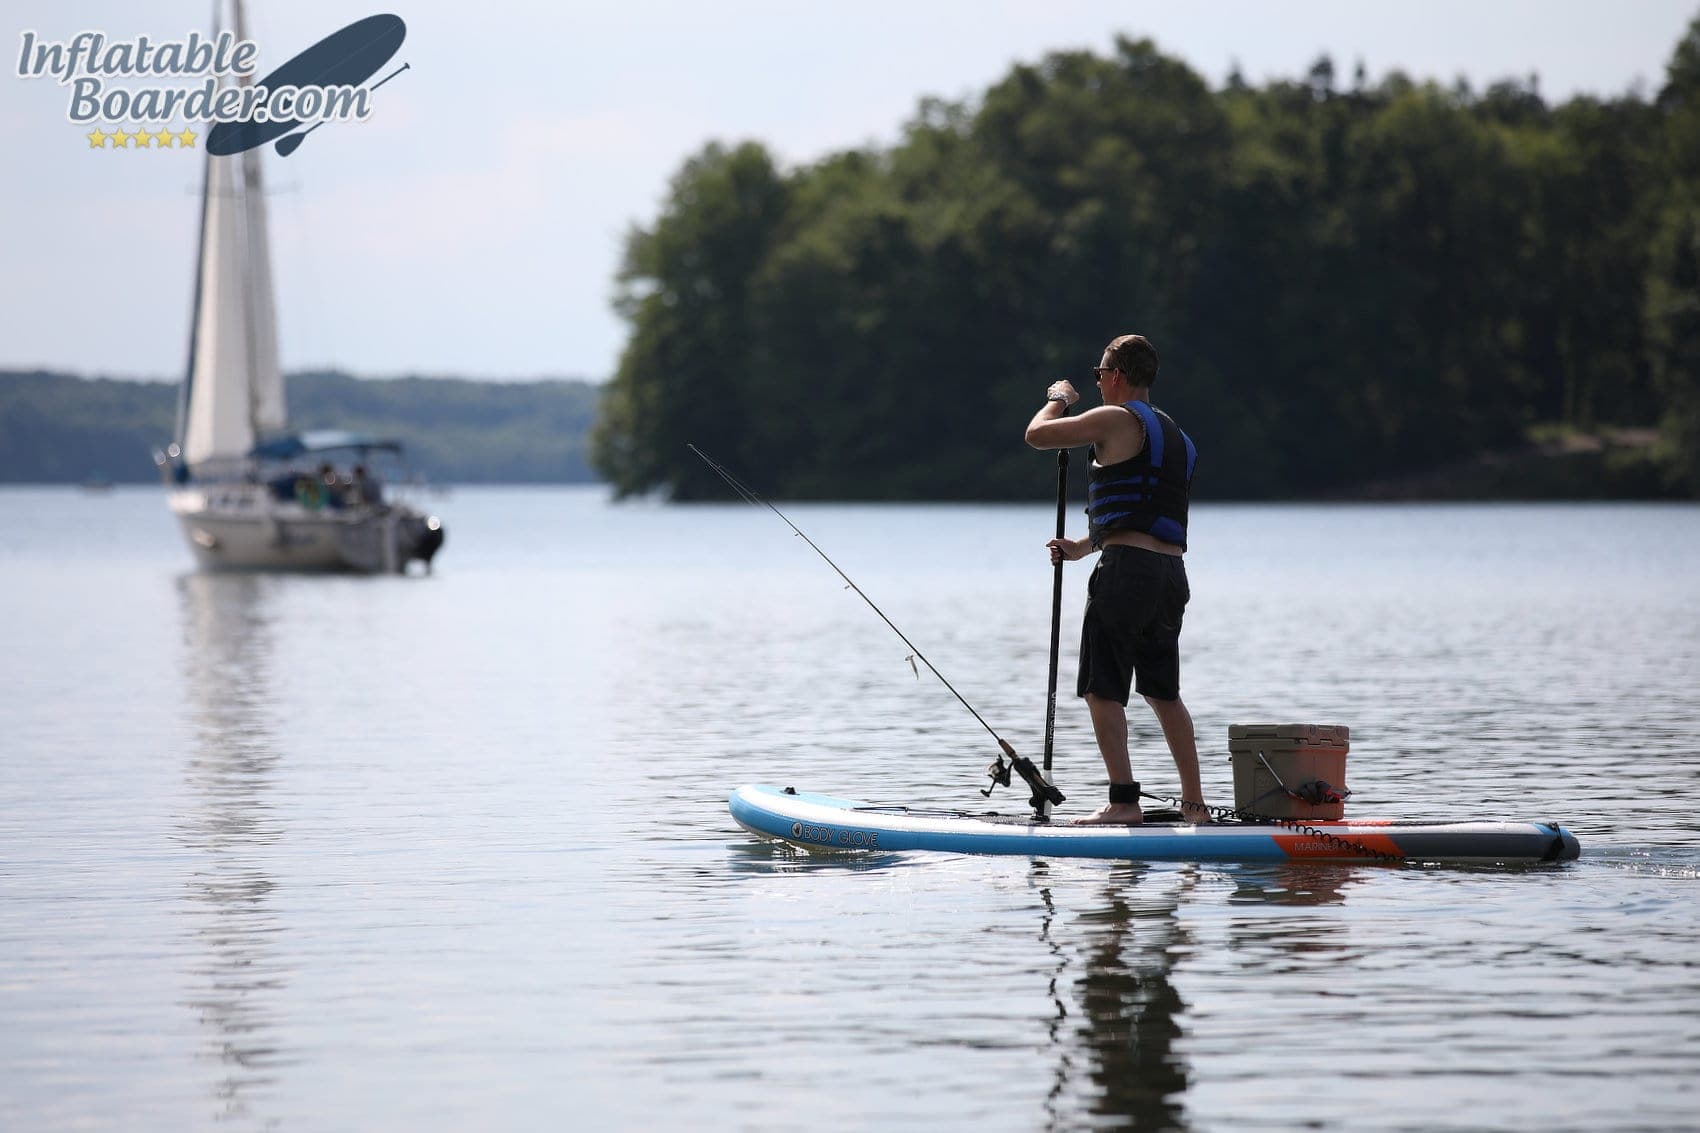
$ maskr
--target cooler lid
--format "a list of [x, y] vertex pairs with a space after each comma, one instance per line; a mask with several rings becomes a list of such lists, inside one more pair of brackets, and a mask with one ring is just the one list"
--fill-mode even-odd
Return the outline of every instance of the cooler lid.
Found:
[[1299, 724], [1230, 724], [1229, 729], [1229, 750], [1290, 750], [1311, 746], [1349, 748], [1349, 727], [1341, 725]]

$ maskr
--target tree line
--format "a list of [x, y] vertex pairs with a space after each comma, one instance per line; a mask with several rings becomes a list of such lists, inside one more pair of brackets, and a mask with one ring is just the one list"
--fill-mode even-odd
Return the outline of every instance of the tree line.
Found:
[[[291, 373], [286, 380], [291, 421], [295, 429], [345, 429], [394, 437], [405, 443], [409, 467], [434, 481], [453, 483], [510, 482], [528, 483], [587, 482], [596, 479], [588, 464], [588, 435], [596, 410], [599, 387], [581, 380], [499, 382], [446, 378], [360, 379], [334, 370]], [[0, 372], [0, 482], [157, 481], [151, 452], [166, 446], [173, 436], [179, 387], [174, 383], [85, 378], [41, 371]]]
[[1607, 438], [1604, 455], [1567, 472], [1580, 494], [1700, 495], [1700, 19], [1675, 48], [1659, 93], [1546, 102], [1533, 76], [1475, 89], [1391, 75], [1344, 79], [1324, 57], [1303, 77], [1254, 86], [1234, 74], [1218, 89], [1147, 40], [1118, 39], [1110, 53], [1062, 52], [1016, 68], [972, 100], [924, 100], [893, 145], [844, 151], [788, 170], [761, 143], [711, 144], [682, 163], [658, 216], [628, 234], [615, 300], [630, 333], [594, 430], [592, 464], [621, 492], [718, 499], [725, 489], [685, 446], [694, 441], [767, 493], [790, 498], [1028, 498], [1048, 492], [1048, 463], [1021, 444], [1021, 430], [1051, 380], [1067, 376], [1093, 400], [1089, 370], [1112, 335], [1144, 332], [1165, 357], [1153, 398], [1185, 426], [1201, 447], [1197, 494], [1233, 498], [1351, 495], [1547, 441], [1554, 451], [1597, 451], [1563, 440]]

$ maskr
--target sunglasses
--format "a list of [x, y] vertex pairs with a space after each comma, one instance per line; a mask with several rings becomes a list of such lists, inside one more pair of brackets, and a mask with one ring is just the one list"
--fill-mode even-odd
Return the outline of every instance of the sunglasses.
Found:
[[1127, 373], [1118, 367], [1094, 367], [1092, 370], [1096, 380], [1101, 380], [1106, 374], [1113, 373]]

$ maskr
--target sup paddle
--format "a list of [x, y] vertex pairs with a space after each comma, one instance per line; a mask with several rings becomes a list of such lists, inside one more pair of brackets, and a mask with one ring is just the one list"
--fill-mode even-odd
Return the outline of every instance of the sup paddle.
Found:
[[[1060, 555], [1054, 565], [1051, 614], [1047, 705], [1044, 738], [1043, 771], [1046, 781], [1050, 780], [1052, 771], [1060, 642], [1060, 619], [1064, 566], [1064, 560]], [[1057, 464], [1056, 512], [1056, 537], [1059, 541], [1065, 536], [1068, 448], [1058, 449]], [[1048, 818], [1051, 804], [1047, 796], [1040, 816]]]

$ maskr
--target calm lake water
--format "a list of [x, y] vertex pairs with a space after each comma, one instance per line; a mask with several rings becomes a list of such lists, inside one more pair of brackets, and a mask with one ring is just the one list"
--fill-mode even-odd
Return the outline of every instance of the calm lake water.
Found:
[[[434, 577], [374, 578], [197, 575], [158, 490], [9, 489], [0, 503], [0, 1129], [697, 1129], [1692, 1130], [1700, 1085], [1700, 508], [1677, 506], [1198, 506], [1182, 686], [1199, 728], [1211, 801], [1232, 802], [1225, 732], [1234, 721], [1349, 723], [1354, 815], [1561, 819], [1584, 840], [1582, 861], [1535, 869], [1156, 865], [912, 855], [808, 857], [752, 839], [728, 819], [725, 795], [750, 780], [949, 807], [976, 804], [990, 740], [891, 632], [772, 514], [745, 506], [610, 506], [599, 489], [467, 489], [433, 502], [450, 533]], [[797, 506], [786, 509], [1021, 752], [1042, 744], [1050, 574], [1042, 547], [1053, 517], [1036, 506]], [[1059, 712], [1057, 776], [1075, 812], [1094, 804], [1104, 780], [1083, 708], [1066, 697]], [[1173, 771], [1149, 717], [1135, 714], [1135, 766], [1149, 787], [1173, 790]], [[1085, 565], [1068, 575], [1063, 683], [1070, 688]]]

